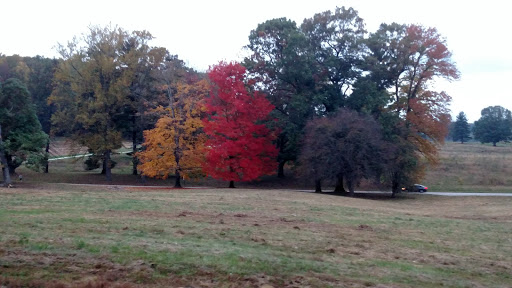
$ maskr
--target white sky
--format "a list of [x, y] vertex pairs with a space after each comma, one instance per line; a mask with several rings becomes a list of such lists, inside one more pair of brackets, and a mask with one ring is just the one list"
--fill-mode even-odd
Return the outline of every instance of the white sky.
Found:
[[4, 0], [0, 6], [0, 53], [11, 55], [58, 57], [54, 47], [58, 43], [65, 44], [73, 38], [87, 32], [88, 25], [118, 25], [127, 30], [148, 30], [156, 39], [150, 44], [164, 47], [196, 69], [204, 71], [221, 60], [241, 60], [244, 54], [242, 47], [247, 44], [250, 31], [256, 28], [258, 24], [273, 18], [286, 17], [295, 21], [300, 25], [304, 18], [310, 18], [316, 13], [334, 9], [338, 6], [354, 7], [365, 21], [369, 32], [374, 32], [381, 23], [421, 24], [430, 27], [435, 27], [446, 40], [461, 73], [461, 80], [450, 83], [441, 82], [437, 84], [438, 90], [445, 90], [453, 99], [451, 107], [453, 116], [464, 110], [470, 122], [480, 119], [480, 110], [489, 106], [500, 105], [512, 111], [512, 92], [507, 84], [512, 80], [512, 60], [510, 31], [512, 23], [508, 1], [500, 0], [474, 1], [435, 0], [425, 1], [397, 0], [321, 0], [305, 1], [263, 0], [252, 1], [232, 0], [192, 0], [176, 1], [154, 0], [137, 1], [127, 0], [88, 0], [84, 1], [54, 0]]

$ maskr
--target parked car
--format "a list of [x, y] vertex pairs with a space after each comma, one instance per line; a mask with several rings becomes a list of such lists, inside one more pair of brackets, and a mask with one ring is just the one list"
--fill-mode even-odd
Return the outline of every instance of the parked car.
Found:
[[419, 192], [424, 193], [422, 192], [427, 192], [428, 189], [429, 188], [425, 186], [420, 184], [415, 184], [408, 187], [404, 187], [403, 186], [402, 191], [415, 192]]

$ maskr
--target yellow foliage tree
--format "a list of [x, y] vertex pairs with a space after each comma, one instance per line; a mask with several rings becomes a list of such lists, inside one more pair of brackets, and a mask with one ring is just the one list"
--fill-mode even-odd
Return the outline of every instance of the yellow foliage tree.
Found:
[[163, 115], [157, 122], [154, 129], [144, 131], [145, 142], [143, 144], [144, 150], [137, 153], [140, 163], [138, 167], [144, 176], [165, 179], [174, 174], [176, 178], [175, 187], [181, 188], [180, 178], [192, 177], [201, 173], [200, 167], [203, 160], [203, 151], [206, 137], [202, 130], [203, 126], [201, 119], [205, 110], [203, 101], [209, 90], [209, 84], [205, 79], [191, 84], [187, 83], [179, 83], [176, 88], [177, 93], [171, 93], [172, 89], [167, 89], [163, 87], [169, 102], [168, 107], [161, 107], [157, 108]]
[[147, 49], [135, 49], [153, 38], [147, 31], [128, 32], [116, 26], [90, 26], [90, 33], [79, 39], [75, 38], [65, 46], [60, 45], [59, 51], [63, 59], [59, 64], [54, 75], [54, 88], [48, 100], [55, 108], [55, 112], [52, 116], [55, 132], [67, 134], [72, 141], [80, 147], [85, 146], [94, 155], [102, 159], [105, 174], [108, 181], [112, 180], [111, 170], [112, 166], [111, 155], [113, 151], [122, 147], [122, 140], [127, 108], [137, 106], [132, 94], [133, 82], [137, 80], [137, 73], [144, 58], [150, 58]]

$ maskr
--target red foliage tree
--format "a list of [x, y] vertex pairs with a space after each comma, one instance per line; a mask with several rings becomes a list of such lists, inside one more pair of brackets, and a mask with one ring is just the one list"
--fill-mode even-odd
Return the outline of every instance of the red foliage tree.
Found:
[[214, 178], [230, 181], [230, 188], [234, 188], [234, 181], [251, 181], [263, 175], [269, 175], [273, 174], [277, 165], [276, 159], [278, 150], [272, 143], [276, 138], [276, 134], [269, 130], [263, 122], [269, 120], [269, 113], [275, 108], [263, 95], [245, 83], [246, 75], [246, 69], [239, 64], [222, 62], [210, 69], [208, 75], [212, 83], [210, 95], [206, 102], [206, 112], [208, 116], [204, 121], [204, 130], [208, 137], [205, 146], [207, 150], [205, 162], [203, 168], [206, 173]]

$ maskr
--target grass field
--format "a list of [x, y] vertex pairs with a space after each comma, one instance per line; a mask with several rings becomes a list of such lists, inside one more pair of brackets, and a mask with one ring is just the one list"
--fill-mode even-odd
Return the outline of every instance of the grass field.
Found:
[[286, 190], [237, 189], [161, 189], [109, 187], [22, 183], [15, 189], [0, 188], [0, 287], [441, 287], [510, 287], [512, 280], [512, 198], [474, 197], [453, 198], [410, 194], [394, 200], [388, 198], [351, 198]]
[[[512, 197], [441, 197], [419, 194], [404, 194], [393, 200], [386, 194], [381, 196], [360, 194], [356, 198], [301, 192], [297, 189], [312, 188], [304, 181], [290, 177], [284, 180], [271, 176], [254, 183], [237, 183], [238, 189], [205, 188], [201, 189], [179, 189], [153, 188], [148, 185], [171, 186], [175, 181], [146, 179], [131, 175], [131, 157], [119, 153], [113, 157], [118, 164], [114, 170], [113, 183], [106, 182], [99, 170], [84, 172], [82, 159], [68, 159], [51, 162], [49, 174], [34, 173], [20, 166], [24, 180], [15, 182], [16, 189], [0, 188], [0, 287], [322, 287], [512, 287]], [[512, 192], [512, 146], [494, 147], [474, 143], [470, 144], [447, 143], [440, 152], [441, 162], [439, 166], [430, 168], [423, 183], [433, 191], [489, 191]], [[227, 183], [206, 179], [184, 181], [185, 186], [227, 187]], [[58, 147], [54, 155], [65, 155], [67, 150]], [[82, 184], [114, 184], [108, 186], [86, 185]], [[127, 187], [122, 185], [147, 185], [143, 187]]]
[[512, 192], [512, 145], [504, 145], [496, 147], [473, 142], [461, 144], [459, 143], [447, 142], [440, 151], [440, 166], [429, 168], [426, 178], [423, 182], [433, 191], [491, 192]]

